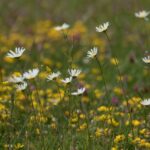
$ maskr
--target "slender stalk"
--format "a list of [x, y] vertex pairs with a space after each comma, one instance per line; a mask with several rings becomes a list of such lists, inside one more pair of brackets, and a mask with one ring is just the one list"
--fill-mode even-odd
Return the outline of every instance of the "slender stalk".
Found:
[[[38, 104], [39, 102], [39, 117], [42, 117], [42, 115], [44, 112], [43, 106], [40, 100], [40, 94], [39, 93], [37, 84], [35, 78], [34, 80], [34, 84], [36, 89]], [[43, 125], [41, 121], [39, 121], [39, 126], [41, 134], [40, 132], [40, 134], [42, 139], [40, 140], [43, 140], [43, 147], [45, 147], [45, 137], [42, 132], [44, 132], [42, 130], [44, 125]]]
[[132, 134], [134, 138], [134, 133], [132, 123], [132, 114], [127, 98], [127, 93], [125, 91], [124, 84], [121, 77], [121, 72], [120, 72], [118, 63], [113, 54], [112, 48], [111, 41], [107, 32], [108, 31], [104, 32], [108, 42], [111, 52], [112, 57], [115, 59], [115, 63], [116, 69], [118, 73], [120, 81], [120, 85], [123, 92], [123, 96], [126, 101], [127, 108], [129, 113], [129, 118], [132, 131]]
[[[74, 40], [72, 40], [71, 43], [71, 45], [69, 49], [68, 50], [68, 56], [66, 56], [70, 59], [68, 59], [69, 67], [71, 67], [72, 69], [73, 59], [72, 52], [74, 48], [75, 44], [74, 46]], [[70, 46], [70, 41], [69, 42], [68, 34], [66, 32], [62, 32], [64, 39], [65, 41], [66, 39], [67, 43], [68, 41]]]
[[102, 66], [100, 62], [97, 57], [96, 55], [95, 58], [95, 59], [99, 67], [100, 71], [101, 74], [104, 82], [104, 87], [106, 92], [106, 96], [109, 101], [109, 96], [108, 95], [109, 91], [108, 91], [106, 83], [106, 79], [105, 79], [103, 71]]
[[82, 101], [82, 95], [80, 98], [80, 108], [86, 116], [85, 120], [87, 125], [87, 132], [88, 136], [87, 143], [88, 147], [91, 148], [91, 141], [90, 132], [89, 128], [90, 130], [89, 123], [89, 118], [87, 110], [85, 106]]
[[34, 83], [36, 91], [39, 104], [41, 105], [40, 96], [38, 89], [38, 87], [35, 79], [34, 78]]
[[2, 84], [3, 80], [3, 76], [2, 67], [0, 65], [0, 81]]
[[13, 117], [14, 107], [14, 95], [12, 92], [11, 98], [11, 102], [10, 115], [10, 125], [13, 127], [10, 127], [9, 134], [9, 149], [11, 149], [11, 141], [12, 143], [11, 139], [11, 135], [12, 137], [11, 133], [11, 131], [13, 135], [14, 127]]
[[60, 88], [58, 83], [56, 81], [56, 84], [58, 91], [60, 99], [61, 102], [61, 93]]
[[[99, 67], [101, 75], [102, 75], [102, 78], [104, 82], [104, 86], [106, 94], [105, 94], [107, 99], [109, 102], [109, 104], [110, 106], [109, 93], [109, 92], [107, 88], [106, 79], [105, 79], [103, 71], [102, 66], [100, 62], [97, 57], [96, 55], [95, 58], [95, 59]], [[111, 118], [110, 117], [111, 124], [113, 127], [113, 123], [111, 115], [112, 117], [112, 111], [110, 107], [109, 105], [109, 108], [109, 114]], [[110, 139], [110, 141], [111, 141], [111, 140]]]
[[[123, 93], [125, 93], [125, 90], [123, 82], [121, 77], [121, 73], [119, 69], [118, 63], [113, 54], [112, 49], [111, 42], [109, 37], [106, 31], [105, 34], [107, 38], [108, 42], [111, 52], [111, 54], [115, 61], [116, 70], [117, 70], [119, 77], [121, 86], [122, 86]], [[125, 97], [126, 99], [126, 96]]]

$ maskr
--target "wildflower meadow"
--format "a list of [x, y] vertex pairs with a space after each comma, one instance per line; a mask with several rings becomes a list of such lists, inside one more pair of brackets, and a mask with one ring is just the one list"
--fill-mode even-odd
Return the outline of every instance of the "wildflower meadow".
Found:
[[139, 1], [133, 0], [92, 0], [40, 0], [0, 0], [0, 11], [1, 15], [0, 20], [0, 150], [150, 150], [150, 0], [143, 0]]

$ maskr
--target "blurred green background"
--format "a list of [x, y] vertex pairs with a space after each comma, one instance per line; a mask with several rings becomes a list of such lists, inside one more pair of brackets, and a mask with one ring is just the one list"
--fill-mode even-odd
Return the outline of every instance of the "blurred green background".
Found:
[[[1, 25], [4, 25], [11, 28], [14, 24], [19, 22], [20, 24], [24, 25], [33, 21], [37, 21], [39, 19], [50, 19], [58, 23], [63, 22], [73, 23], [77, 20], [81, 20], [85, 22], [89, 25], [92, 25], [96, 23], [100, 23], [101, 21], [108, 20], [113, 22], [116, 24], [120, 23], [121, 24], [129, 24], [130, 20], [134, 17], [134, 12], [145, 9], [146, 10], [150, 9], [149, 8], [150, 2], [149, 0], [92, 0], [94, 1], [88, 0], [1, 0], [0, 5], [1, 21]], [[125, 17], [129, 18], [126, 21]]]

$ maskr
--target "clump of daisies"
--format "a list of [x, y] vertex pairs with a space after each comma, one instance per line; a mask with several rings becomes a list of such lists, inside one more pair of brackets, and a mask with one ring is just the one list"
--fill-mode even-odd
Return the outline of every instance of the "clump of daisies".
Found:
[[24, 80], [28, 79], [27, 80], [35, 78], [38, 74], [39, 73], [39, 69], [38, 68], [34, 68], [36, 69], [33, 69], [23, 73], [23, 75], [17, 75], [19, 76], [14, 75], [8, 79], [9, 82], [17, 84], [15, 85], [17, 90], [18, 91], [22, 91], [26, 89], [27, 87], [27, 82]]
[[[26, 89], [27, 87], [27, 82], [23, 81], [27, 78], [26, 77], [23, 73], [23, 75], [19, 74], [20, 75], [14, 75], [8, 79], [8, 82], [13, 83], [14, 83], [17, 90], [18, 91], [22, 91]], [[18, 58], [20, 58], [23, 54], [26, 49], [22, 47], [17, 47], [16, 46], [15, 51], [9, 50], [9, 51], [6, 55], [6, 57], [13, 58], [13, 59]]]
[[13, 75], [13, 76], [8, 79], [8, 80], [10, 83], [14, 83], [17, 90], [18, 91], [22, 91], [26, 89], [27, 87], [27, 82], [24, 81], [25, 77], [24, 79], [23, 75]]

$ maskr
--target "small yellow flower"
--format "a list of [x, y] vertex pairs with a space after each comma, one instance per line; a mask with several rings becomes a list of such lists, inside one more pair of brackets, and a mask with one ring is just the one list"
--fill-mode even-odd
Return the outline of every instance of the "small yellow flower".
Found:
[[141, 124], [140, 121], [136, 120], [132, 120], [132, 125], [136, 127], [137, 127]]
[[97, 89], [94, 91], [96, 98], [99, 98], [103, 96], [105, 94], [103, 92]]
[[118, 150], [118, 148], [119, 147], [115, 146], [110, 149], [112, 150]]
[[145, 134], [146, 133], [146, 129], [143, 129], [138, 132], [141, 134]]
[[84, 103], [88, 103], [89, 102], [89, 98], [84, 96], [82, 98], [82, 102]]
[[36, 130], [35, 130], [37, 135], [40, 135], [40, 129], [36, 128]]
[[94, 117], [94, 120], [99, 121], [105, 121], [107, 118], [108, 117], [104, 114], [99, 116]]
[[126, 121], [125, 124], [127, 127], [129, 125], [129, 121]]
[[141, 139], [138, 137], [137, 137], [131, 142], [134, 144], [135, 144], [139, 143]]
[[3, 58], [5, 62], [9, 63], [13, 63], [14, 61], [15, 60], [8, 57], [5, 57]]
[[15, 150], [18, 150], [23, 149], [24, 145], [20, 143], [18, 143], [14, 146]]
[[105, 112], [109, 109], [105, 106], [101, 106], [96, 109], [101, 112]]
[[119, 64], [119, 60], [116, 58], [111, 58], [110, 62], [111, 62], [112, 65], [118, 65]]
[[118, 122], [114, 119], [112, 118], [111, 120], [111, 118], [107, 120], [107, 123], [112, 125], [116, 127], [119, 126], [119, 122]]
[[69, 117], [68, 116], [70, 115], [69, 111], [65, 111], [65, 116]]
[[80, 119], [85, 119], [85, 115], [84, 114], [80, 114], [79, 118], [80, 116]]
[[114, 93], [116, 93], [118, 95], [122, 95], [122, 89], [118, 87], [116, 87], [113, 89]]
[[97, 128], [95, 132], [95, 136], [98, 137], [100, 137], [102, 134], [102, 130], [99, 128]]
[[57, 127], [56, 123], [51, 123], [51, 125], [50, 125], [52, 129], [56, 129]]
[[77, 117], [73, 117], [71, 120], [72, 123], [76, 123], [78, 121], [78, 117], [76, 116]]
[[115, 143], [119, 143], [125, 139], [125, 137], [122, 133], [121, 135], [117, 135], [114, 140]]
[[79, 130], [82, 131], [87, 128], [87, 124], [85, 123], [83, 123], [83, 124], [79, 126]]

